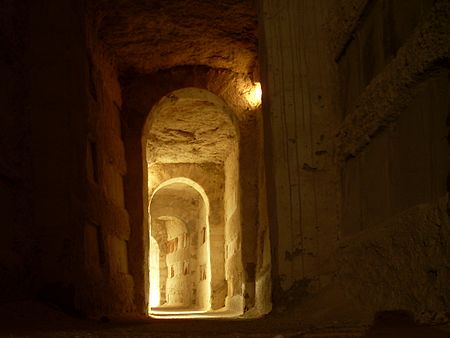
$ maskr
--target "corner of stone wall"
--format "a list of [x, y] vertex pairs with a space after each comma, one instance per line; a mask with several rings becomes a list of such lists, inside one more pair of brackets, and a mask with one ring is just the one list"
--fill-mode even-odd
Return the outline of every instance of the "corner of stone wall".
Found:
[[449, 320], [448, 311], [450, 304], [450, 291], [447, 284], [450, 277], [450, 211], [448, 194], [433, 203], [420, 204], [396, 215], [374, 228], [368, 229], [342, 242], [336, 252], [337, 269], [336, 282], [347, 297], [354, 305], [373, 315], [380, 311], [405, 311], [411, 313], [418, 322], [429, 324], [441, 324]]
[[124, 147], [121, 136], [120, 113], [122, 102], [117, 66], [114, 58], [95, 35], [96, 30], [93, 18], [89, 18], [87, 30], [88, 40], [88, 58], [89, 74], [88, 83], [89, 107], [86, 161], [88, 184], [85, 228], [84, 233], [84, 264], [86, 279], [82, 284], [79, 297], [79, 308], [90, 317], [123, 316], [137, 312], [134, 302], [134, 281], [128, 266], [128, 243], [131, 232], [128, 213], [125, 207], [123, 178], [127, 170]]

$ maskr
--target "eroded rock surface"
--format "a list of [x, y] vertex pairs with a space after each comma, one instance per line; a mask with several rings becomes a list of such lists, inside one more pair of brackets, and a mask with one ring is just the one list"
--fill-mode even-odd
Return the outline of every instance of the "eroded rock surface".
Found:
[[256, 12], [251, 1], [226, 0], [222, 1], [202, 0], [184, 0], [181, 5], [179, 1], [137, 1], [133, 2], [125, 1], [102, 1], [95, 9], [99, 23], [99, 29], [102, 40], [115, 51], [120, 60], [121, 69], [130, 69], [137, 72], [150, 73], [160, 69], [166, 69], [178, 65], [206, 65], [215, 68], [227, 68], [239, 73], [246, 73], [255, 63], [257, 45], [256, 26], [257, 28]]

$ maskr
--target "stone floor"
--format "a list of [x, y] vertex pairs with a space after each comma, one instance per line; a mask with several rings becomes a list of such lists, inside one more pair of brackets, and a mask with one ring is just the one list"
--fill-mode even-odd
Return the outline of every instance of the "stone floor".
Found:
[[352, 337], [377, 338], [450, 338], [450, 333], [441, 328], [420, 326], [410, 322], [398, 321], [389, 321], [379, 322], [371, 328], [324, 328], [316, 330], [308, 330], [301, 328], [298, 322], [285, 321], [281, 318], [269, 317], [257, 320], [201, 319], [135, 319], [124, 322], [114, 322], [106, 319], [99, 321], [94, 321], [75, 318], [44, 305], [32, 302], [0, 304], [0, 337], [16, 338], [49, 337], [88, 337], [92, 338], [109, 337], [155, 337], [159, 338], [230, 337], [311, 338], [348, 338]]
[[163, 305], [163, 306], [151, 308], [150, 317], [157, 319], [214, 319], [212, 318], [221, 319], [230, 319], [239, 317], [242, 312], [232, 310], [223, 308], [216, 310], [205, 311], [199, 310], [195, 308], [183, 306], [169, 306]]

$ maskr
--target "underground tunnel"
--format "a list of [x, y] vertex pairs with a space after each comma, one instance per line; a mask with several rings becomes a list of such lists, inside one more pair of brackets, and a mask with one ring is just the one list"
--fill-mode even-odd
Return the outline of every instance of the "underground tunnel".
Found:
[[0, 72], [3, 76], [0, 105], [0, 203], [3, 217], [0, 244], [0, 334], [34, 336], [65, 334], [111, 336], [123, 334], [181, 336], [188, 327], [194, 336], [313, 337], [443, 337], [448, 336], [450, 299], [449, 114], [450, 4], [449, 0], [194, 0], [111, 0], [22, 1], [4, 0], [0, 10]]

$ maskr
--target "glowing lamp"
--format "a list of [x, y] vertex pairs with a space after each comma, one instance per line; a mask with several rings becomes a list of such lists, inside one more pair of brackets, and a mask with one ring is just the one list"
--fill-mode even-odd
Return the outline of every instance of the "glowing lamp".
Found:
[[248, 92], [247, 93], [247, 100], [252, 107], [257, 107], [261, 104], [262, 92], [261, 86], [260, 82], [255, 82]]

